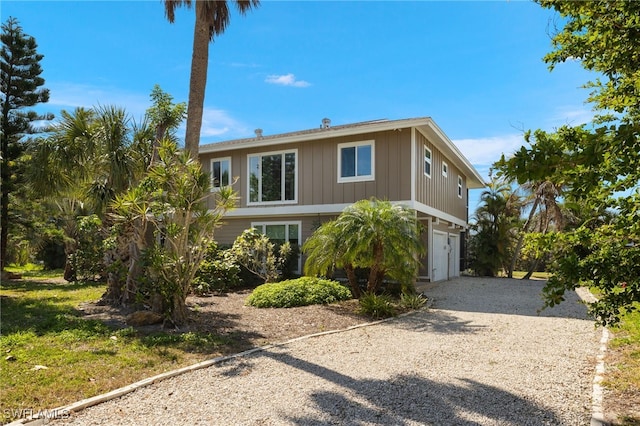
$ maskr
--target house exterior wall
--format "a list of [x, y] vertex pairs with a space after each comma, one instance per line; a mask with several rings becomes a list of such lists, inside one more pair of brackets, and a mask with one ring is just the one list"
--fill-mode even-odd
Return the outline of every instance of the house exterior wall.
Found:
[[[215, 231], [215, 239], [221, 244], [232, 244], [236, 237], [253, 224], [275, 225], [296, 223], [300, 228], [300, 244], [304, 242], [320, 224], [337, 216], [343, 208], [357, 201], [373, 197], [394, 202], [405, 202], [416, 211], [418, 220], [424, 225], [423, 239], [428, 252], [423, 259], [419, 274], [421, 280], [445, 279], [459, 274], [460, 233], [467, 225], [468, 188], [482, 188], [482, 178], [441, 130], [428, 118], [391, 121], [385, 120], [347, 125], [340, 128], [321, 129], [264, 137], [251, 138], [210, 145], [201, 150], [200, 158], [205, 170], [209, 170], [212, 158], [230, 160], [230, 175], [237, 179], [233, 187], [239, 198], [236, 210], [224, 217], [224, 225]], [[291, 152], [296, 152], [296, 183], [295, 200], [288, 199], [289, 195], [275, 202], [265, 203], [249, 202], [249, 156]], [[353, 144], [373, 141], [373, 179], [356, 181], [352, 178], [342, 179], [338, 177], [340, 144]], [[431, 152], [431, 176], [424, 176], [424, 149], [425, 145]], [[215, 208], [214, 191], [207, 201], [209, 208]], [[443, 175], [442, 163], [447, 163], [447, 176]], [[275, 232], [276, 226], [272, 226], [270, 231]]]
[[[239, 194], [238, 208], [257, 207], [264, 208], [264, 205], [248, 205], [248, 155], [262, 153], [297, 150], [298, 179], [297, 184], [297, 202], [288, 202], [283, 204], [302, 205], [339, 204], [350, 204], [360, 200], [373, 197], [392, 200], [409, 200], [411, 196], [411, 133], [409, 129], [372, 133], [354, 136], [308, 141], [296, 144], [292, 143], [275, 147], [261, 147], [249, 149], [239, 149], [212, 153], [200, 154], [200, 160], [207, 169], [212, 159], [231, 157], [231, 175], [238, 178], [234, 188]], [[363, 141], [374, 140], [375, 179], [370, 181], [338, 183], [338, 144]], [[214, 207], [214, 200], [211, 196], [208, 202], [209, 209]]]
[[[416, 162], [415, 167], [417, 171], [416, 176], [416, 201], [432, 207], [466, 221], [468, 199], [466, 179], [452, 159], [447, 158], [439, 149], [420, 132], [416, 131]], [[424, 172], [424, 146], [430, 149], [432, 154], [431, 163], [431, 177], [426, 176]], [[462, 186], [461, 197], [458, 196], [458, 177], [462, 177]], [[448, 165], [447, 177], [443, 176], [442, 169], [443, 162]]]

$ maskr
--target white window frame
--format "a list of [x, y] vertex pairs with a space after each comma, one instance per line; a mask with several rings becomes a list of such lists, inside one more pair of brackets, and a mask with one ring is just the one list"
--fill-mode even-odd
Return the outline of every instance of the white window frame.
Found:
[[448, 165], [444, 160], [442, 163], [442, 176], [447, 177], [448, 177], [448, 169], [449, 169]]
[[[298, 172], [299, 158], [297, 149], [287, 150], [255, 153], [247, 154], [247, 206], [266, 205], [297, 204], [298, 184]], [[293, 153], [295, 157], [294, 168], [294, 200], [288, 200], [284, 199], [286, 180], [286, 171], [284, 167], [282, 169], [281, 196], [281, 200], [264, 201], [251, 201], [251, 158], [258, 157], [259, 159], [259, 164], [261, 164], [261, 158], [265, 156], [278, 155], [283, 155], [290, 154]], [[259, 182], [259, 192], [258, 196], [259, 200], [262, 198], [262, 186]], [[262, 170], [260, 170], [260, 179], [262, 179]]]
[[[261, 233], [265, 233], [266, 227], [268, 225], [285, 225], [285, 238], [288, 243], [289, 240], [289, 225], [298, 225], [298, 247], [301, 248], [302, 246], [302, 221], [261, 221], [259, 222], [251, 222], [251, 227], [257, 229]], [[297, 270], [293, 272], [300, 274], [302, 271], [302, 266], [301, 261], [302, 257], [300, 252], [298, 258]]]
[[[430, 178], [431, 178], [432, 162], [432, 158], [433, 158], [431, 149], [429, 148], [425, 145], [423, 145], [423, 155], [424, 159], [423, 170], [424, 175]], [[429, 172], [427, 174], [426, 167], [428, 163]], [[428, 155], [427, 157], [427, 153], [428, 151]]]
[[[365, 141], [351, 142], [338, 144], [337, 149], [338, 166], [337, 169], [337, 179], [338, 183], [358, 182], [365, 181], [371, 181], [375, 180], [375, 140], [367, 140]], [[346, 177], [342, 177], [342, 149], [354, 147], [356, 148], [356, 156], [355, 161], [356, 171], [355, 169], [356, 176]], [[358, 161], [357, 156], [357, 147], [362, 146], [367, 146], [367, 145], [371, 146], [371, 165], [370, 163], [371, 173], [368, 175], [358, 175], [357, 166]]]
[[[210, 166], [211, 188], [212, 192], [218, 191], [222, 188], [231, 185], [232, 181], [231, 161], [231, 157], [223, 157], [219, 158], [214, 158], [210, 160]], [[213, 174], [213, 166], [216, 161], [221, 163], [225, 161], [228, 162], [228, 172], [229, 170], [228, 177], [229, 181], [227, 185], [222, 185], [222, 182], [219, 183], [217, 187], [215, 184], [215, 178]]]
[[462, 176], [459, 175], [458, 177], [457, 192], [458, 198], [462, 198], [463, 196], [463, 180]]

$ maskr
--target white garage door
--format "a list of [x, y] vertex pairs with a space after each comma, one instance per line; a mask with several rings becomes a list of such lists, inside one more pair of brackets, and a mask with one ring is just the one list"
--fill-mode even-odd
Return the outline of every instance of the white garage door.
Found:
[[460, 251], [459, 236], [455, 234], [449, 234], [449, 247], [450, 245], [449, 254], [449, 271], [448, 278], [451, 278], [460, 276]]
[[433, 231], [433, 271], [432, 273], [433, 281], [439, 281], [448, 279], [449, 265], [449, 257], [448, 234], [437, 231]]

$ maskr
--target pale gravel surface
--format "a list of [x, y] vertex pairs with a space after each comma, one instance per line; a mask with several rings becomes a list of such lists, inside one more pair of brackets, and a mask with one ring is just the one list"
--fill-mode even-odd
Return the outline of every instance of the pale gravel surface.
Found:
[[592, 384], [600, 331], [586, 317], [586, 310], [574, 293], [560, 306], [539, 314], [541, 282], [498, 279], [461, 278], [452, 281], [428, 285], [424, 291], [432, 300], [433, 308], [376, 325], [300, 340], [172, 378], [138, 390], [125, 396], [84, 410], [55, 424], [94, 425], [486, 425], [589, 425], [590, 419]]

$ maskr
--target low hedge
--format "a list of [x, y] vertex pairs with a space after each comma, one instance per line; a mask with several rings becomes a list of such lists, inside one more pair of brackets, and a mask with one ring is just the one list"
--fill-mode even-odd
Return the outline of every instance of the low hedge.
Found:
[[343, 285], [335, 281], [311, 277], [303, 277], [274, 283], [269, 283], [258, 286], [247, 299], [246, 304], [260, 308], [273, 307], [284, 308], [317, 304], [326, 304], [349, 299], [351, 298], [351, 293], [349, 289]]

